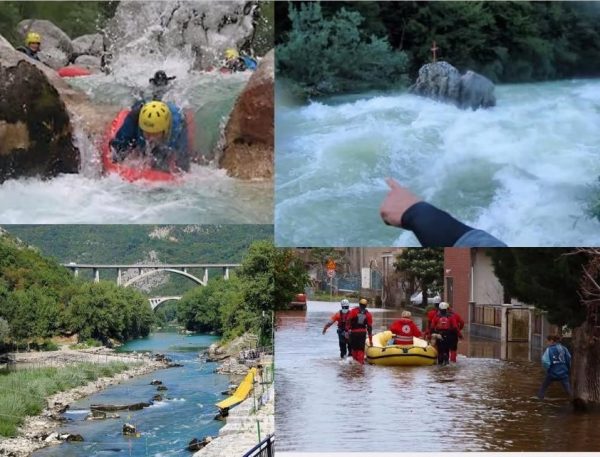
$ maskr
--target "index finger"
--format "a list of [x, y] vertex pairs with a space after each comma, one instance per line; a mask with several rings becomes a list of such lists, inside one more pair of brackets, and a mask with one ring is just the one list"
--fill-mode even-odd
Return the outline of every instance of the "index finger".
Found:
[[389, 177], [387, 177], [385, 178], [386, 182], [390, 188], [391, 189], [400, 189], [402, 188], [400, 184], [393, 178]]

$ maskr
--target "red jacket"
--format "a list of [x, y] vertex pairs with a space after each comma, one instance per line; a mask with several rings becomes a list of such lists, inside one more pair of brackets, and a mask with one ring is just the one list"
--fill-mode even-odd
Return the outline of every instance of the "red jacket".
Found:
[[452, 331], [457, 332], [460, 337], [462, 337], [457, 319], [455, 314], [448, 312], [444, 317], [439, 313], [435, 316], [431, 326], [431, 332], [448, 331]]
[[346, 330], [353, 332], [368, 332], [370, 337], [372, 333], [372, 327], [373, 323], [372, 314], [366, 309], [364, 314], [360, 314], [360, 307], [356, 307], [350, 310], [348, 317], [346, 321]]
[[439, 310], [437, 308], [433, 308], [433, 309], [427, 312], [427, 318], [428, 322], [427, 327], [427, 332], [430, 332], [432, 323]]
[[449, 313], [454, 317], [456, 323], [459, 330], [462, 330], [464, 327], [465, 323], [461, 316], [458, 313], [451, 309], [449, 309]]
[[412, 345], [413, 341], [413, 337], [421, 337], [422, 334], [414, 322], [409, 318], [402, 318], [395, 321], [390, 325], [389, 329], [396, 337], [394, 340], [394, 344], [401, 345]]
[[349, 312], [345, 313], [341, 313], [341, 311], [339, 311], [332, 315], [328, 324], [328, 326], [329, 326], [336, 322], [338, 323], [338, 328], [340, 329], [345, 330], [347, 320], [349, 313]]

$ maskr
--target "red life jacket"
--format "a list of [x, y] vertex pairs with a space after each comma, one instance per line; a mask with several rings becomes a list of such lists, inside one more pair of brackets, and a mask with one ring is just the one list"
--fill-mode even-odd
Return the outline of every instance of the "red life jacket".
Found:
[[359, 312], [356, 316], [351, 319], [350, 326], [352, 330], [362, 329], [366, 329], [368, 325], [367, 316], [368, 311], [365, 310], [364, 312]]
[[413, 343], [413, 333], [411, 324], [413, 320], [406, 318], [402, 318], [396, 321], [396, 325], [393, 326], [396, 336], [394, 340], [394, 344], [403, 345], [408, 345]]
[[438, 311], [436, 316], [435, 329], [433, 330], [450, 330], [456, 328], [455, 322], [453, 316], [449, 312], [445, 315], [443, 315]]
[[345, 330], [347, 317], [348, 317], [349, 311], [345, 313], [342, 313], [340, 310], [338, 313], [339, 317], [338, 322], [338, 329]]

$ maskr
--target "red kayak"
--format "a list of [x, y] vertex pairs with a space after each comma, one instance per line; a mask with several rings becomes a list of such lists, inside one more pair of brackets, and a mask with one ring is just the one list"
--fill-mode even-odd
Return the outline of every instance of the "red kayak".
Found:
[[85, 68], [76, 66], [66, 66], [68, 67], [63, 67], [58, 70], [58, 75], [62, 77], [71, 77], [88, 76], [92, 74], [90, 71]]
[[[103, 168], [106, 173], [116, 173], [126, 180], [130, 182], [141, 180], [145, 180], [157, 182], [163, 182], [174, 181], [178, 179], [179, 175], [175, 173], [158, 170], [151, 168], [147, 163], [137, 167], [128, 164], [120, 163], [113, 163], [110, 145], [110, 141], [116, 134], [122, 125], [130, 110], [126, 109], [119, 112], [118, 114], [108, 127], [104, 136], [101, 147], [101, 153]], [[194, 120], [191, 110], [184, 110], [187, 127], [189, 150], [193, 150], [194, 130]]]

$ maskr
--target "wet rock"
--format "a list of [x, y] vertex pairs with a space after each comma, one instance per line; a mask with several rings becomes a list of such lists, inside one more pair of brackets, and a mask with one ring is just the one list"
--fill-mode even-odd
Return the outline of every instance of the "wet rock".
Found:
[[164, 385], [160, 385], [157, 387], [157, 391], [165, 391], [169, 389]]
[[193, 452], [201, 450], [203, 448], [213, 440], [212, 436], [207, 436], [201, 440], [199, 440], [195, 438], [191, 440], [188, 444], [187, 450]]
[[224, 421], [227, 416], [228, 418], [229, 412], [229, 408], [224, 408], [220, 409], [218, 414], [214, 417], [214, 420]]
[[43, 72], [23, 54], [0, 42], [0, 183], [7, 179], [28, 176], [52, 177], [60, 173], [77, 173], [79, 166], [79, 152], [73, 143], [73, 134], [67, 109], [58, 92], [50, 83]]
[[219, 161], [219, 166], [226, 169], [229, 176], [247, 180], [252, 179], [271, 179], [273, 175], [274, 127], [274, 53], [272, 49], [260, 63], [258, 68], [237, 100], [224, 132], [224, 146]]
[[155, 379], [150, 382], [150, 385], [161, 385], [163, 384], [162, 381]]
[[168, 363], [167, 368], [171, 368], [182, 367], [185, 365], [178, 363]]
[[122, 434], [126, 436], [135, 436], [137, 432], [135, 426], [131, 424], [125, 423], [123, 426], [122, 430]]
[[479, 74], [469, 70], [462, 77], [458, 70], [447, 62], [443, 61], [424, 65], [420, 70], [417, 81], [408, 89], [411, 93], [431, 98], [435, 100], [454, 104], [463, 109], [473, 109], [493, 107], [496, 103], [494, 92], [494, 85], [490, 80]]
[[104, 50], [104, 38], [102, 34], [87, 34], [76, 38], [72, 40], [73, 53], [77, 55], [87, 55], [99, 57], [103, 56]]
[[85, 68], [93, 72], [99, 73], [101, 70], [101, 58], [99, 57], [88, 55], [83, 55], [76, 58], [74, 62], [75, 65]]
[[460, 107], [464, 109], [470, 108], [474, 110], [480, 108], [486, 108], [496, 106], [496, 99], [494, 93], [495, 87], [491, 80], [479, 74], [469, 70], [461, 78]]
[[59, 436], [59, 439], [66, 442], [83, 442], [84, 438], [79, 434], [65, 434]]
[[87, 416], [86, 420], [100, 420], [113, 419], [120, 418], [119, 414], [103, 411], [95, 410], [91, 410], [90, 414]]
[[163, 401], [163, 399], [162, 395], [158, 394], [155, 394], [152, 399], [153, 402], [158, 402]]
[[125, 410], [132, 411], [140, 410], [151, 405], [149, 404], [151, 403], [143, 402], [136, 403], [123, 405], [96, 404], [92, 404], [90, 407], [90, 411], [106, 411], [110, 412], [119, 411]]

